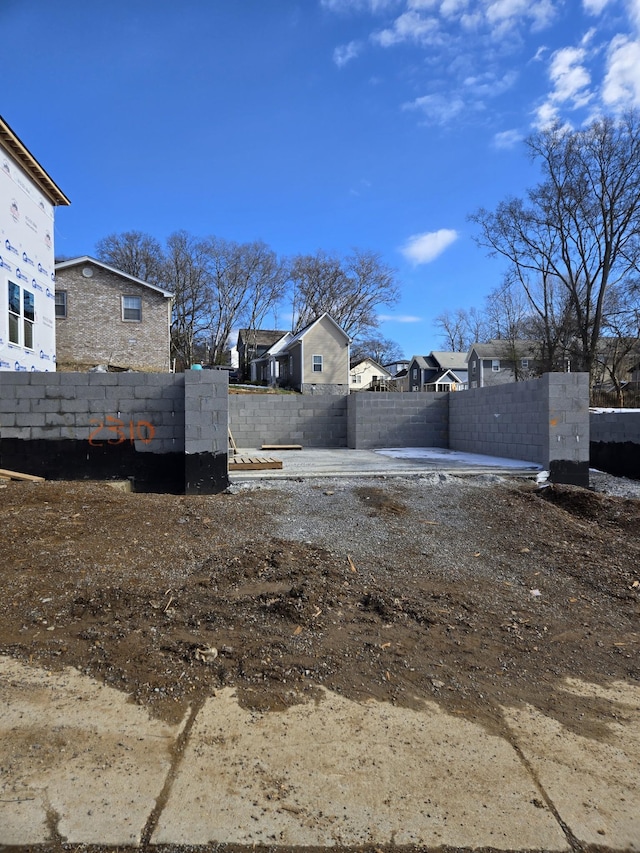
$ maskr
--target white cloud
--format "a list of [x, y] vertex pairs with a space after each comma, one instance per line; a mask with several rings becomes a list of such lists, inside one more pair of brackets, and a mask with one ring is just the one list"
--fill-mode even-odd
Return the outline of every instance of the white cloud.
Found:
[[465, 105], [464, 101], [458, 96], [447, 97], [433, 94], [420, 97], [411, 102], [404, 104], [402, 110], [416, 110], [421, 112], [428, 123], [444, 125], [451, 121], [463, 112]]
[[554, 124], [559, 119], [559, 112], [558, 107], [549, 101], [547, 101], [535, 109], [535, 118], [533, 123], [536, 128], [540, 130], [544, 130]]
[[591, 81], [590, 75], [583, 63], [586, 57], [585, 49], [568, 47], [556, 51], [552, 57], [549, 75], [554, 87], [551, 97], [556, 102], [571, 102], [574, 107], [584, 106], [591, 98], [591, 94], [587, 88]]
[[595, 15], [599, 15], [603, 10], [612, 0], [583, 0], [583, 7], [587, 14]]
[[602, 97], [605, 104], [610, 107], [617, 108], [636, 107], [640, 106], [640, 43], [621, 35], [614, 38], [611, 43], [607, 60], [607, 69], [602, 91]]
[[362, 46], [360, 42], [352, 41], [347, 44], [336, 47], [333, 53], [333, 60], [338, 67], [338, 68], [342, 68], [349, 62], [360, 54]]
[[496, 149], [510, 149], [516, 146], [522, 141], [523, 137], [521, 133], [514, 129], [513, 129], [494, 134], [493, 144]]
[[458, 233], [451, 229], [440, 229], [440, 230], [411, 236], [400, 250], [404, 257], [415, 265], [426, 264], [434, 260], [454, 242], [458, 239]]
[[431, 44], [439, 40], [440, 26], [437, 18], [424, 16], [413, 10], [409, 10], [401, 15], [394, 21], [392, 26], [371, 35], [372, 41], [383, 47], [390, 47], [405, 42], [412, 42], [424, 45]]
[[412, 323], [421, 322], [422, 318], [417, 316], [411, 315], [401, 315], [381, 314], [376, 318], [381, 322], [387, 322]]
[[330, 11], [339, 13], [352, 12], [358, 12], [362, 10], [368, 11], [374, 14], [383, 12], [392, 7], [397, 6], [400, 0], [320, 0], [320, 5]]

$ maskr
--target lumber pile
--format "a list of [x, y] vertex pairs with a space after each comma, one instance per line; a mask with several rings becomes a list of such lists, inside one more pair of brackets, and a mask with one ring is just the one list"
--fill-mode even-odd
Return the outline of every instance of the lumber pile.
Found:
[[248, 456], [236, 455], [229, 459], [228, 464], [228, 469], [229, 473], [240, 470], [264, 470], [273, 469], [277, 470], [282, 469], [283, 465], [282, 461], [274, 458]]
[[5, 469], [0, 469], [0, 479], [9, 480], [15, 480], [37, 482], [45, 482], [45, 478], [43, 477], [13, 471]]

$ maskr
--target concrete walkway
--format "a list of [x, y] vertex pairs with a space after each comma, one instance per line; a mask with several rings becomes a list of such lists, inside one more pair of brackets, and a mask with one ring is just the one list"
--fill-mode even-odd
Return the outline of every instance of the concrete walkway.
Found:
[[327, 477], [396, 477], [417, 476], [432, 473], [454, 474], [460, 476], [487, 474], [533, 477], [542, 467], [532, 462], [503, 459], [475, 454], [466, 454], [439, 448], [402, 448], [377, 450], [327, 449], [304, 448], [300, 450], [266, 451], [256, 448], [238, 448], [238, 456], [267, 457], [282, 460], [283, 466], [280, 470], [237, 471], [230, 474], [231, 483], [257, 479], [269, 479]]
[[504, 731], [499, 737], [463, 717], [448, 715], [428, 700], [412, 710], [373, 702], [355, 702], [325, 691], [320, 702], [295, 706], [284, 712], [258, 713], [241, 709], [232, 690], [226, 688], [197, 708], [192, 708], [178, 726], [151, 719], [146, 711], [129, 703], [126, 696], [71, 669], [56, 674], [0, 656], [0, 845], [95, 844], [116, 846], [197, 845], [220, 843], [333, 847], [371, 845], [416, 845], [435, 849], [444, 845], [474, 849], [569, 851], [582, 849], [581, 845], [601, 845], [612, 851], [640, 851], [640, 688], [620, 683], [606, 690], [572, 680], [563, 689], [597, 708], [608, 702], [615, 717], [602, 741], [580, 736], [529, 706], [503, 709]]

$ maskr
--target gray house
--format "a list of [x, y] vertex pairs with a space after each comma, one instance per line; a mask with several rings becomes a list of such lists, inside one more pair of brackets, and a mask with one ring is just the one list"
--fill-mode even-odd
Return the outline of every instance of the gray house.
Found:
[[56, 264], [55, 307], [58, 369], [80, 371], [101, 365], [114, 368], [161, 372], [170, 370], [170, 331], [172, 294], [160, 288], [138, 279], [88, 256], [82, 256]]
[[529, 341], [492, 340], [486, 343], [474, 343], [470, 348], [466, 357], [468, 365], [468, 379], [470, 388], [493, 386], [532, 378], [539, 375], [539, 347], [537, 343]]
[[428, 356], [413, 356], [408, 368], [408, 391], [445, 392], [463, 390], [467, 387], [467, 371], [466, 354], [462, 353], [446, 351], [432, 351]]

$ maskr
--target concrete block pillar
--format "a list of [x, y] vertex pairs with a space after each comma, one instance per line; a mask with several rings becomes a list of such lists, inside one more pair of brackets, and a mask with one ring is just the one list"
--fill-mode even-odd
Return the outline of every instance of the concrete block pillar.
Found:
[[548, 433], [546, 443], [546, 453], [551, 482], [589, 487], [590, 427], [588, 373], [548, 373], [539, 380], [546, 385]]
[[225, 370], [186, 370], [185, 378], [185, 494], [215, 494], [223, 491], [229, 486], [228, 473], [228, 376]]

